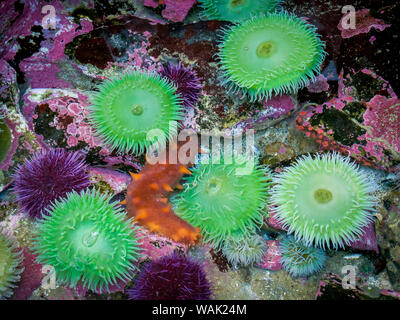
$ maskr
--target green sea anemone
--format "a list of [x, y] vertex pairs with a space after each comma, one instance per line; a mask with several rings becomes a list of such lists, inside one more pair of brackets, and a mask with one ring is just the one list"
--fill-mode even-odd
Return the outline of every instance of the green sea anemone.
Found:
[[24, 269], [22, 265], [23, 255], [22, 250], [18, 250], [18, 247], [10, 241], [6, 235], [0, 230], [0, 300], [5, 299], [11, 297], [13, 293], [13, 289], [16, 287], [16, 283], [20, 280], [20, 275]]
[[[178, 121], [182, 119], [181, 112], [183, 108], [181, 104], [181, 99], [176, 93], [176, 89], [170, 81], [155, 73], [147, 73], [139, 71], [133, 71], [104, 82], [99, 88], [92, 101], [90, 117], [97, 133], [103, 141], [119, 152], [126, 152], [143, 153], [145, 149], [160, 139], [168, 140], [177, 133]], [[157, 140], [147, 136], [151, 130], [156, 130]]]
[[325, 263], [326, 259], [326, 255], [324, 250], [317, 248], [313, 247], [309, 247], [305, 245], [301, 242], [296, 241], [293, 237], [289, 236], [282, 241], [280, 245], [280, 251], [282, 256], [281, 261], [283, 268], [293, 276], [295, 277], [302, 276], [308, 276], [317, 272], [321, 270]]
[[319, 73], [321, 64], [325, 57], [324, 44], [320, 39], [315, 27], [309, 24], [302, 19], [290, 14], [284, 13], [273, 13], [251, 19], [227, 29], [223, 29], [223, 34], [219, 48], [219, 64], [225, 75], [225, 83], [231, 92], [236, 94], [240, 92], [244, 95], [248, 95], [252, 101], [259, 99], [268, 98], [273, 94], [291, 93], [309, 84], [311, 79], [315, 79], [315, 75]]
[[250, 18], [261, 13], [264, 14], [268, 12], [274, 12], [281, 0], [199, 0], [199, 4], [203, 9], [201, 16], [210, 20], [218, 20], [235, 22], [239, 22]]
[[231, 238], [225, 239], [222, 249], [222, 252], [229, 262], [238, 265], [246, 266], [251, 265], [262, 261], [264, 253], [267, 249], [266, 241], [260, 236], [254, 233], [254, 235], [238, 238]]
[[277, 218], [290, 233], [294, 233], [296, 240], [303, 240], [307, 246], [314, 244], [319, 247], [343, 247], [362, 235], [362, 229], [372, 220], [374, 207], [376, 200], [372, 194], [373, 186], [371, 182], [365, 174], [359, 170], [357, 166], [348, 159], [334, 153], [322, 155], [317, 155], [314, 159], [310, 156], [305, 156], [300, 159], [292, 166], [285, 168], [283, 172], [274, 179], [275, 185], [272, 190], [272, 203], [277, 206]]
[[263, 207], [268, 195], [268, 190], [271, 182], [269, 170], [255, 165], [247, 175], [237, 175], [237, 169], [243, 168], [236, 159], [230, 164], [217, 164], [211, 162], [208, 164], [202, 163], [192, 169], [192, 176], [188, 177], [185, 186], [185, 190], [171, 199], [176, 213], [192, 225], [201, 229], [201, 233], [205, 241], [216, 247], [220, 247], [225, 238], [239, 238], [252, 234], [263, 222]]
[[43, 264], [52, 265], [55, 269], [58, 280], [73, 287], [79, 283], [92, 290], [100, 292], [104, 289], [108, 290], [109, 285], [116, 284], [118, 280], [127, 281], [131, 279], [131, 273], [137, 268], [134, 264], [140, 255], [137, 239], [135, 235], [136, 228], [131, 226], [122, 209], [118, 209], [109, 203], [111, 197], [99, 194], [99, 191], [86, 189], [79, 194], [74, 191], [68, 194], [66, 198], [56, 202], [47, 210], [51, 216], [45, 216], [39, 225], [35, 239], [35, 250], [38, 255], [38, 261]]

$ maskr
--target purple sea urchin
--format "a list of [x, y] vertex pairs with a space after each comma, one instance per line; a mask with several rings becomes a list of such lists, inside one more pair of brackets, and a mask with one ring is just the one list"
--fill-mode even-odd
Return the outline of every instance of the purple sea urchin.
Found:
[[198, 101], [202, 86], [200, 80], [197, 75], [197, 73], [189, 68], [185, 68], [179, 61], [178, 65], [172, 64], [164, 65], [161, 70], [160, 73], [162, 76], [167, 78], [174, 83], [177, 87], [177, 93], [182, 97], [184, 106], [187, 107], [194, 107], [197, 102]]
[[197, 262], [187, 257], [175, 253], [161, 258], [159, 260], [147, 262], [135, 281], [134, 288], [126, 291], [131, 299], [140, 300], [209, 300], [211, 295], [210, 284], [202, 268]]
[[[178, 121], [182, 118], [181, 112], [182, 108], [180, 99], [173, 84], [166, 79], [155, 73], [147, 73], [139, 71], [133, 71], [106, 81], [99, 88], [99, 92], [95, 94], [92, 101], [90, 118], [97, 133], [105, 143], [118, 152], [126, 152], [141, 153], [156, 141], [151, 139], [147, 136], [150, 131], [157, 129], [166, 140], [177, 134]], [[176, 125], [171, 126], [171, 122]]]
[[353, 241], [362, 234], [362, 228], [372, 221], [375, 199], [371, 194], [373, 187], [367, 176], [360, 171], [354, 163], [350, 162], [349, 158], [345, 158], [337, 154], [327, 154], [323, 155], [317, 155], [314, 159], [310, 156], [306, 156], [298, 160], [295, 165], [286, 168], [275, 180], [276, 184], [272, 191], [272, 203], [278, 207], [276, 217], [290, 233], [294, 233], [296, 240], [303, 240], [306, 245], [315, 245], [321, 247], [343, 247]]
[[11, 242], [5, 234], [0, 230], [0, 300], [9, 298], [13, 293], [13, 288], [15, 288], [17, 283], [20, 279], [20, 275], [24, 269], [22, 265], [21, 265], [23, 258], [22, 250], [18, 251], [17, 246]]
[[14, 176], [14, 191], [16, 192], [18, 201], [21, 207], [30, 217], [37, 218], [46, 213], [44, 209], [48, 207], [53, 201], [61, 199], [69, 192], [74, 190], [79, 191], [85, 188], [90, 184], [89, 175], [87, 172], [87, 167], [82, 157], [78, 153], [68, 152], [62, 149], [51, 149], [51, 150], [38, 153], [34, 155], [31, 159], [25, 160], [24, 164], [18, 167]]
[[117, 284], [117, 280], [131, 280], [132, 272], [137, 268], [134, 264], [139, 258], [139, 245], [135, 233], [136, 229], [130, 225], [130, 221], [125, 220], [125, 214], [122, 209], [114, 207], [110, 202], [110, 197], [100, 194], [97, 190], [82, 190], [80, 194], [73, 192], [68, 194], [66, 199], [56, 201], [48, 211], [51, 216], [45, 216], [39, 225], [34, 241], [34, 248], [38, 256], [38, 262], [45, 264], [52, 265], [55, 269], [58, 280], [73, 287], [79, 283], [92, 290], [100, 292], [106, 289], [112, 284]]
[[308, 276], [317, 272], [321, 270], [325, 263], [326, 259], [326, 255], [324, 250], [317, 248], [313, 247], [309, 247], [300, 242], [296, 241], [293, 237], [289, 236], [282, 241], [280, 245], [280, 249], [282, 257], [281, 262], [285, 270], [295, 277], [302, 276]]
[[243, 175], [237, 175], [237, 170], [244, 167], [235, 160], [232, 164], [202, 164], [192, 169], [192, 176], [188, 177], [184, 191], [171, 199], [175, 213], [192, 225], [201, 229], [201, 233], [205, 241], [216, 247], [220, 247], [225, 238], [240, 238], [251, 235], [263, 222], [263, 207], [267, 198], [270, 181], [270, 172], [261, 166], [254, 166], [249, 174]]
[[255, 234], [247, 237], [239, 238], [231, 238], [225, 239], [222, 249], [222, 252], [229, 262], [234, 264], [246, 266], [251, 265], [259, 262], [263, 259], [263, 255], [267, 248], [266, 241], [260, 236]]
[[246, 20], [252, 17], [261, 13], [264, 14], [268, 12], [274, 12], [281, 0], [199, 0], [200, 6], [203, 8], [202, 17], [212, 20], [220, 20], [225, 21], [238, 22]]
[[270, 98], [272, 94], [281, 94], [293, 92], [309, 84], [311, 79], [315, 79], [315, 74], [319, 74], [320, 66], [325, 57], [324, 44], [320, 39], [315, 27], [293, 15], [285, 13], [274, 13], [248, 20], [225, 30], [219, 46], [219, 64], [226, 77], [225, 83], [231, 92], [236, 93], [240, 92], [244, 95], [248, 95], [252, 100]]

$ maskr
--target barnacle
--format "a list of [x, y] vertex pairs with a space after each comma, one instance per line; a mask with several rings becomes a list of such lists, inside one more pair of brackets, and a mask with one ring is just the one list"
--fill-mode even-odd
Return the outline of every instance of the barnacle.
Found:
[[374, 208], [376, 201], [372, 194], [373, 185], [366, 175], [358, 169], [356, 165], [349, 160], [335, 153], [331, 154], [317, 155], [314, 159], [310, 156], [305, 156], [301, 158], [292, 166], [285, 168], [283, 172], [274, 179], [276, 184], [272, 190], [272, 203], [278, 207], [276, 217], [290, 233], [294, 233], [296, 240], [303, 240], [307, 246], [313, 244], [317, 246], [338, 248], [348, 244], [362, 235], [362, 229], [372, 220]]
[[250, 18], [261, 13], [264, 14], [268, 12], [273, 12], [277, 7], [281, 0], [199, 0], [200, 6], [203, 8], [202, 17], [209, 19], [226, 21], [237, 22], [245, 20]]
[[[170, 81], [155, 73], [147, 73], [139, 71], [133, 71], [106, 81], [99, 87], [99, 91], [94, 96], [92, 100], [90, 119], [99, 137], [114, 150], [121, 152], [143, 153], [147, 147], [162, 140], [163, 143], [175, 135], [178, 127], [177, 121], [182, 119], [181, 113], [182, 109], [181, 100], [176, 93], [176, 89]], [[150, 133], [155, 132], [156, 138]]]
[[236, 93], [240, 92], [244, 95], [248, 95], [253, 100], [268, 98], [273, 94], [291, 93], [309, 84], [311, 79], [315, 79], [315, 75], [319, 73], [320, 65], [325, 58], [324, 44], [320, 39], [315, 27], [294, 15], [283, 12], [269, 14], [248, 20], [230, 28], [224, 29], [219, 49], [219, 64], [225, 75], [225, 83], [231, 92]]
[[52, 265], [55, 269], [58, 280], [73, 287], [79, 283], [92, 290], [101, 292], [112, 284], [116, 284], [118, 279], [127, 281], [131, 279], [132, 273], [136, 268], [134, 264], [140, 255], [138, 243], [135, 233], [136, 228], [131, 226], [129, 221], [125, 220], [125, 215], [122, 209], [118, 209], [109, 203], [111, 197], [100, 194], [97, 190], [87, 190], [79, 194], [75, 192], [69, 193], [66, 198], [55, 202], [48, 211], [51, 216], [45, 216], [38, 226], [34, 242], [34, 247], [40, 263]]

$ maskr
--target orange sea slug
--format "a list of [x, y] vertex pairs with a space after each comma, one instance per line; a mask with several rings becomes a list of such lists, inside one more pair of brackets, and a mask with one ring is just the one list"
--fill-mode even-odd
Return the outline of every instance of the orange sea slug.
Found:
[[[179, 183], [184, 174], [191, 174], [186, 165], [181, 164], [178, 158], [178, 164], [169, 164], [169, 154], [166, 150], [166, 164], [151, 164], [147, 162], [138, 174], [131, 173], [132, 181], [128, 187], [126, 200], [123, 202], [126, 206], [129, 217], [133, 217], [138, 224], [147, 227], [151, 232], [155, 232], [171, 239], [175, 241], [191, 245], [199, 239], [200, 229], [192, 226], [184, 220], [177, 216], [173, 211], [167, 197], [170, 192], [175, 188], [181, 189], [182, 187]], [[170, 148], [175, 152], [185, 143], [183, 142]], [[195, 154], [191, 155], [189, 165], [193, 164], [198, 152]]]

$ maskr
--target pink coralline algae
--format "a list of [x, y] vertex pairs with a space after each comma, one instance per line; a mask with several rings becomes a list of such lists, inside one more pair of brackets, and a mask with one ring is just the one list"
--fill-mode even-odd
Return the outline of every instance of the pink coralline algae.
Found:
[[159, 1], [157, 0], [144, 0], [144, 5], [149, 7], [156, 8], [160, 5]]
[[25, 300], [29, 298], [32, 294], [34, 290], [35, 290], [41, 285], [42, 281], [42, 266], [41, 264], [36, 263], [36, 256], [27, 249], [23, 247], [23, 252], [24, 258], [23, 262], [24, 266], [24, 270], [21, 275], [21, 279], [16, 289], [12, 298], [14, 300]]
[[332, 299], [332, 295], [335, 296], [335, 293], [340, 292], [342, 299], [351, 300], [359, 300], [362, 293], [357, 287], [353, 289], [352, 288], [344, 289], [343, 286], [343, 279], [338, 275], [330, 272], [322, 275], [322, 280], [320, 281], [318, 289], [315, 296], [315, 300]]
[[[65, 96], [61, 97], [56, 97], [41, 101], [41, 103], [36, 105], [36, 113], [31, 117], [37, 120], [41, 113], [47, 110], [41, 110], [41, 106], [47, 106], [52, 112], [56, 113], [56, 115], [52, 122], [49, 123], [49, 126], [63, 131], [66, 138], [67, 147], [68, 149], [76, 146], [79, 142], [83, 142], [91, 148], [95, 148], [102, 145], [100, 139], [94, 136], [90, 125], [87, 120], [87, 118], [89, 111], [87, 107], [90, 103], [81, 96], [81, 99], [69, 96]], [[26, 110], [25, 115], [29, 120], [29, 115]]]
[[327, 78], [322, 74], [320, 74], [315, 80], [315, 81], [310, 84], [307, 88], [309, 92], [316, 93], [324, 92], [329, 90], [329, 85], [327, 81]]
[[126, 70], [134, 69], [139, 68], [150, 72], [153, 71], [158, 71], [161, 67], [161, 63], [157, 61], [154, 57], [149, 54], [148, 50], [151, 45], [150, 40], [152, 36], [151, 32], [146, 31], [141, 33], [128, 29], [128, 32], [133, 36], [142, 37], [143, 40], [128, 47], [126, 52], [127, 60], [125, 61], [113, 62], [109, 65], [121, 67]]
[[232, 129], [248, 128], [249, 129], [253, 128], [259, 124], [272, 119], [277, 119], [292, 112], [295, 108], [295, 105], [291, 97], [287, 95], [281, 95], [277, 96], [274, 96], [270, 99], [263, 101], [263, 110], [258, 110], [252, 113], [249, 118], [234, 125]]
[[123, 191], [128, 186], [131, 181], [131, 177], [127, 174], [110, 169], [106, 168], [98, 167], [89, 168], [89, 172], [91, 179], [95, 182], [105, 181], [113, 190], [115, 193], [119, 193]]
[[367, 104], [367, 109], [363, 116], [364, 120], [364, 125], [368, 127], [365, 137], [367, 142], [373, 141], [387, 149], [392, 149], [396, 152], [400, 153], [400, 99], [394, 98], [388, 99], [384, 96], [376, 95]]
[[12, 25], [8, 25], [1, 37], [0, 48], [0, 56], [12, 60], [15, 56], [19, 48], [18, 43], [18, 38], [32, 36], [33, 33], [32, 28], [38, 26], [43, 38], [40, 50], [19, 63], [20, 70], [25, 73], [25, 77], [30, 80], [30, 84], [32, 88], [63, 88], [70, 87], [69, 83], [59, 78], [58, 74], [60, 71], [57, 64], [65, 57], [64, 52], [65, 46], [77, 36], [89, 32], [94, 29], [92, 23], [86, 19], [81, 19], [80, 24], [77, 24], [68, 19], [62, 2], [54, 0], [44, 4], [54, 7], [56, 18], [55, 30], [43, 28], [42, 21], [46, 14], [42, 13], [43, 2], [38, 0], [28, 0], [24, 2], [24, 9], [21, 15], [14, 11], [14, 4], [11, 8], [11, 3], [17, 1], [8, 1], [8, 4], [0, 7], [1, 12], [9, 10], [12, 13], [6, 13], [14, 17]]
[[[53, 117], [48, 121], [48, 126], [56, 131], [53, 135], [46, 136], [36, 133], [37, 139], [40, 144], [45, 148], [49, 147], [62, 147], [68, 150], [76, 150], [77, 146], [86, 153], [91, 150], [96, 152], [109, 166], [122, 163], [139, 170], [140, 166], [136, 157], [132, 155], [114, 155], [110, 149], [102, 143], [101, 139], [94, 135], [94, 132], [89, 122], [88, 117], [89, 112], [88, 107], [89, 103], [88, 98], [79, 92], [73, 92], [55, 91], [50, 93], [50, 97], [46, 99], [37, 101], [33, 101], [32, 95], [24, 95], [25, 102], [23, 113], [28, 122], [28, 126], [30, 130], [37, 132], [38, 128], [36, 124], [41, 118], [42, 114], [54, 113]], [[52, 136], [58, 136], [57, 140]], [[43, 127], [43, 123], [41, 123], [41, 128]]]
[[13, 0], [15, 1], [2, 1], [0, 4], [0, 15], [3, 19], [0, 19], [0, 32], [1, 36], [0, 47], [0, 56], [3, 56], [5, 52], [2, 50], [6, 49], [4, 48], [4, 44], [5, 44], [7, 39], [6, 35], [6, 31], [10, 28], [11, 22], [15, 20], [18, 16], [18, 12], [15, 9], [15, 2], [17, 2], [17, 0]]
[[338, 25], [338, 29], [342, 32], [341, 33], [342, 38], [349, 38], [360, 34], [367, 33], [373, 28], [378, 29], [376, 30], [382, 31], [387, 28], [391, 26], [390, 24], [385, 24], [384, 20], [374, 18], [370, 14], [370, 9], [364, 9], [356, 12], [356, 22], [355, 29], [347, 28], [342, 27], [347, 24], [346, 23], [349, 13], [343, 16]]
[[25, 1], [24, 8], [22, 14], [18, 13], [15, 8], [15, 4], [20, 1], [15, 0], [13, 1], [2, 1], [0, 5], [0, 15], [2, 18], [1, 29], [0, 56], [5, 59], [13, 60], [18, 48], [17, 37], [23, 37], [31, 35], [31, 28], [36, 25], [40, 25], [41, 19], [42, 19], [40, 1], [38, 0], [31, 0]]
[[292, 111], [295, 107], [294, 103], [290, 96], [286, 95], [282, 95], [284, 96], [275, 96], [270, 99], [263, 102], [264, 107], [267, 111], [267, 114], [269, 118], [276, 119]]
[[354, 249], [371, 251], [375, 251], [378, 255], [379, 252], [373, 223], [370, 223], [370, 224], [364, 227], [363, 230], [364, 231], [360, 239], [351, 242], [350, 247]]
[[176, 251], [183, 252], [181, 253], [186, 253], [186, 247], [181, 244], [156, 234], [152, 233], [145, 229], [140, 229], [137, 234], [139, 239], [140, 246], [142, 249], [142, 256], [141, 260], [152, 259], [157, 259], [171, 254]]
[[163, 11], [162, 13], [163, 17], [168, 19], [174, 22], [182, 22], [185, 18], [189, 11], [196, 2], [196, 0], [165, 0], [165, 3], [166, 7]]
[[[399, 115], [397, 104], [397, 97], [388, 82], [365, 68], [352, 76], [356, 77], [358, 73], [370, 76], [371, 80], [376, 79], [380, 83], [376, 90], [387, 92], [388, 98], [376, 96], [367, 104], [357, 96], [357, 92], [351, 85], [351, 78], [346, 81], [350, 81], [350, 85], [346, 85], [343, 75], [343, 69], [339, 77], [337, 97], [332, 98], [324, 103], [310, 108], [306, 111], [301, 111], [296, 120], [296, 128], [305, 133], [307, 137], [315, 139], [320, 145], [321, 150], [337, 151], [345, 156], [349, 155], [361, 164], [388, 171], [395, 158], [398, 159], [399, 141], [399, 127], [398, 123]], [[352, 116], [347, 109], [351, 103], [368, 106], [367, 110], [360, 116], [364, 118], [364, 124], [352, 120]], [[343, 129], [346, 122], [351, 129], [345, 135]], [[331, 120], [324, 118], [324, 114], [329, 114]], [[338, 140], [338, 136], [342, 136], [342, 140]], [[387, 110], [392, 108], [392, 112]], [[392, 146], [397, 143], [397, 147]]]
[[71, 87], [69, 83], [61, 79], [59, 79], [57, 75], [60, 71], [58, 67], [54, 64], [46, 62], [46, 58], [34, 57], [30, 57], [21, 62], [20, 65], [21, 71], [25, 73], [27, 78], [32, 79], [30, 84], [32, 88], [66, 88]]
[[158, 0], [131, 0], [130, 2], [134, 5], [136, 10], [135, 11], [134, 16], [141, 19], [148, 20], [150, 25], [155, 25], [159, 24], [164, 25], [168, 23], [168, 21], [155, 12], [152, 8], [156, 8], [160, 4]]
[[376, 37], [375, 36], [371, 36], [369, 40], [369, 41], [372, 45], [376, 40]]
[[170, 20], [174, 22], [182, 22], [185, 18], [192, 7], [196, 2], [196, 0], [158, 0], [160, 1], [154, 0], [145, 0], [143, 5], [155, 8], [160, 5], [165, 4], [165, 8], [162, 12], [163, 17]]
[[400, 300], [400, 292], [392, 290], [384, 289], [382, 289], [381, 292], [382, 295], [389, 296]]
[[[90, 124], [85, 121], [87, 118], [89, 112], [87, 108], [88, 104], [86, 101], [65, 97], [60, 99], [56, 99], [48, 102], [51, 110], [59, 114], [59, 117], [55, 118], [53, 123], [49, 124], [59, 130], [65, 130], [67, 137], [67, 142], [69, 147], [73, 147], [77, 145], [79, 141], [87, 143], [90, 148], [101, 146], [101, 141], [94, 136]], [[62, 121], [67, 117], [72, 117], [75, 121], [65, 126], [65, 122]]]
[[28, 58], [27, 58], [20, 62], [20, 69], [24, 72], [26, 77], [30, 80], [30, 84], [32, 88], [64, 88], [71, 87], [69, 83], [61, 79], [58, 75], [60, 71], [57, 63], [64, 58], [64, 50], [66, 45], [73, 40], [76, 36], [87, 33], [93, 30], [93, 24], [89, 21], [82, 18], [80, 25], [71, 22], [64, 16], [60, 15], [60, 23], [55, 27], [58, 29], [54, 38], [50, 35], [48, 35], [43, 48], [47, 48], [47, 50], [42, 50]]
[[272, 206], [270, 206], [269, 209], [269, 217], [267, 218], [265, 218], [267, 225], [271, 227], [272, 228], [279, 230], [286, 230], [282, 223], [277, 219], [276, 214], [276, 209]]
[[18, 93], [17, 78], [15, 70], [4, 60], [0, 58], [0, 106], [3, 105], [11, 106], [16, 104], [18, 100]]
[[282, 269], [282, 265], [280, 261], [282, 256], [281, 255], [279, 248], [279, 241], [275, 240], [268, 240], [267, 243], [267, 247], [268, 247], [264, 254], [262, 261], [262, 262], [258, 263], [256, 266], [260, 268], [275, 271], [280, 270]]

